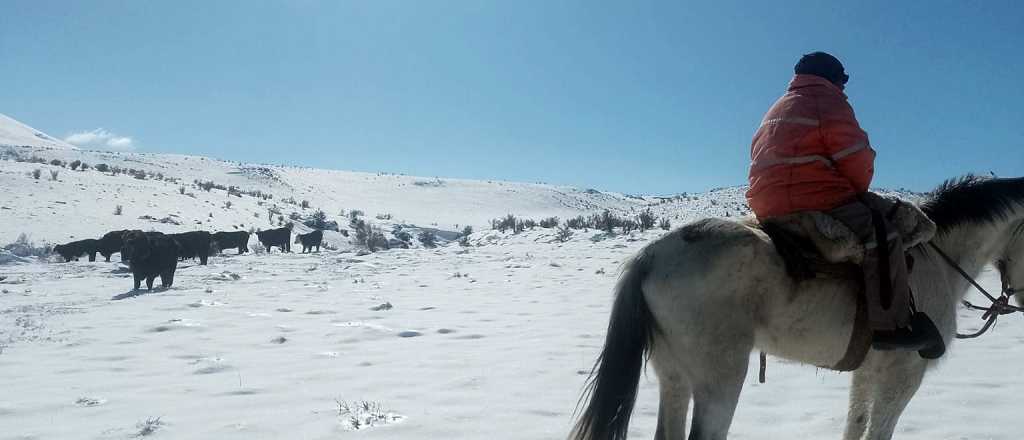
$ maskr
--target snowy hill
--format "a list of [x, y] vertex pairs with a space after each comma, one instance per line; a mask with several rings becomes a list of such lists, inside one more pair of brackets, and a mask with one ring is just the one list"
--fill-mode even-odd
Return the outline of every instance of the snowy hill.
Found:
[[0, 113], [0, 146], [32, 146], [47, 149], [76, 149], [73, 146], [57, 138], [48, 135], [42, 132]]
[[[411, 225], [455, 232], [468, 224], [478, 230], [490, 228], [490, 220], [510, 214], [536, 220], [552, 216], [562, 219], [608, 211], [629, 217], [647, 209], [676, 223], [708, 215], [741, 215], [747, 212], [741, 187], [720, 189], [708, 193], [663, 197], [637, 196], [555, 185], [410, 176], [382, 173], [367, 173], [233, 162], [193, 156], [79, 150], [24, 146], [0, 146], [0, 186], [7, 189], [0, 199], [0, 243], [8, 243], [25, 231], [35, 240], [53, 243], [76, 239], [97, 237], [110, 230], [132, 228], [177, 232], [187, 230], [243, 230], [272, 228], [291, 217], [304, 218], [321, 209], [333, 220], [348, 224], [342, 215], [361, 210], [369, 221], [388, 231], [396, 225]], [[86, 169], [70, 169], [75, 160], [85, 164]]]

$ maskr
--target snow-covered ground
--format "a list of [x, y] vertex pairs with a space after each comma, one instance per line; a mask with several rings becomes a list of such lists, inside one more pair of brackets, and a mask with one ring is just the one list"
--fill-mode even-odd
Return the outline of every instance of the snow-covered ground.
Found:
[[[160, 418], [155, 435], [161, 438], [317, 439], [362, 437], [397, 439], [557, 439], [565, 436], [585, 376], [601, 346], [618, 264], [659, 232], [591, 241], [597, 233], [579, 234], [567, 243], [550, 243], [551, 233], [536, 231], [513, 236], [492, 233], [480, 246], [398, 250], [361, 256], [340, 252], [300, 255], [276, 254], [214, 257], [208, 266], [186, 264], [178, 273], [172, 290], [124, 298], [131, 287], [130, 276], [119, 263], [19, 264], [3, 266], [0, 299], [0, 390], [0, 438], [129, 438], [140, 433], [147, 420]], [[1023, 390], [1012, 368], [1024, 360], [1015, 347], [1024, 340], [1020, 321], [1010, 316], [988, 337], [954, 345], [948, 357], [930, 375], [899, 426], [899, 439], [1017, 439], [1019, 434], [1005, 423]], [[739, 439], [837, 438], [841, 435], [848, 375], [770, 360], [767, 384], [758, 384], [751, 356], [752, 368], [732, 432]], [[643, 377], [633, 431], [637, 438], [652, 438], [657, 404], [654, 374]], [[352, 434], [352, 414], [340, 414], [338, 402], [370, 402], [382, 408], [383, 421]], [[983, 283], [996, 288], [996, 277], [987, 272]], [[977, 323], [966, 311], [961, 320], [969, 327]]]
[[[490, 230], [489, 220], [510, 214], [535, 219], [595, 214], [606, 209], [625, 216], [647, 208], [676, 225], [701, 217], [744, 214], [743, 187], [669, 197], [634, 196], [553, 185], [376, 174], [240, 163], [191, 156], [85, 151], [61, 145], [48, 136], [4, 116], [0, 128], [0, 246], [24, 233], [38, 245], [98, 237], [108, 230], [134, 228], [167, 232], [266, 229], [278, 225], [277, 215], [307, 217], [319, 208], [346, 228], [342, 211], [362, 210], [365, 218], [389, 234], [396, 225], [452, 231], [473, 225], [470, 246], [448, 243], [436, 249], [401, 249], [362, 255], [340, 233], [331, 237], [338, 249], [314, 254], [233, 254], [211, 257], [209, 266], [182, 263], [170, 290], [131, 296], [131, 276], [118, 261], [57, 263], [52, 259], [0, 258], [0, 439], [242, 438], [247, 439], [561, 439], [567, 434], [579, 393], [603, 341], [617, 271], [622, 261], [665, 231], [612, 235], [579, 230], [565, 243], [555, 240], [555, 229], [536, 228], [516, 235]], [[1024, 340], [1020, 318], [1009, 316], [987, 337], [957, 344], [931, 373], [898, 427], [898, 439], [1020, 439], [1011, 420], [1023, 389], [1013, 373], [1024, 357], [1015, 347]], [[847, 375], [770, 359], [767, 384], [758, 384], [754, 367], [747, 383], [730, 437], [743, 439], [839, 438], [844, 427]], [[636, 438], [653, 438], [657, 403], [655, 375], [644, 376], [632, 429]], [[273, 195], [270, 199], [197, 188], [195, 179]], [[146, 172], [143, 179], [94, 169], [99, 164]], [[86, 172], [49, 164], [53, 160], [91, 164]], [[962, 311], [962, 327], [977, 328], [977, 317]], [[982, 283], [995, 289], [999, 281], [988, 271]], [[18, 162], [35, 156], [47, 163]]]

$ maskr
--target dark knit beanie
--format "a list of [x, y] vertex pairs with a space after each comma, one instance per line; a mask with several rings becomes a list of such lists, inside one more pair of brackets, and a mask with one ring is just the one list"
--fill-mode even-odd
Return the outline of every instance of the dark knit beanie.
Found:
[[844, 86], [850, 77], [844, 72], [844, 67], [838, 59], [831, 55], [824, 52], [813, 52], [803, 56], [794, 67], [795, 74], [806, 74], [818, 76], [824, 78], [840, 87]]

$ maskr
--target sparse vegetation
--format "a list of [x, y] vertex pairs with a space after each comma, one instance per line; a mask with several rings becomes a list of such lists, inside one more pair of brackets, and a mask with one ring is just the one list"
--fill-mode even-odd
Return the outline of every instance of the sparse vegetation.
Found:
[[54, 159], [50, 161], [50, 164], [54, 166], [64, 167], [65, 163], [58, 159]]
[[18, 257], [48, 257], [52, 252], [52, 246], [47, 243], [37, 247], [27, 234], [21, 232], [15, 242], [5, 245], [3, 249]]
[[50, 170], [50, 180], [53, 181], [57, 181], [58, 179], [59, 171], [57, 170]]
[[424, 247], [429, 248], [433, 248], [437, 245], [436, 241], [437, 239], [436, 235], [432, 231], [424, 230], [418, 234], [417, 238]]
[[572, 229], [567, 226], [558, 227], [555, 238], [558, 242], [566, 242], [572, 237], [574, 233], [573, 233]]
[[649, 208], [641, 212], [637, 217], [637, 221], [640, 231], [645, 231], [654, 227], [656, 223], [656, 217]]
[[143, 437], [148, 436], [154, 433], [164, 424], [161, 420], [161, 417], [157, 417], [153, 418], [148, 418], [146, 421], [137, 423], [136, 426], [139, 430], [135, 436], [138, 437]]
[[398, 240], [405, 243], [410, 243], [413, 238], [411, 234], [406, 231], [402, 230], [401, 226], [396, 225], [394, 231], [393, 229], [392, 235]]
[[76, 170], [81, 166], [82, 162], [79, 160], [73, 160], [69, 165], [69, 166], [72, 170]]
[[122, 215], [123, 209], [122, 205], [116, 205], [114, 212], [114, 215]]
[[344, 428], [348, 430], [359, 430], [396, 422], [403, 420], [404, 417], [385, 410], [379, 402], [361, 401], [348, 402], [336, 399], [338, 415]]
[[669, 219], [667, 218], [661, 218], [659, 222], [659, 228], [660, 228], [667, 231], [671, 228], [671, 224]]
[[111, 168], [106, 164], [104, 163], [100, 163], [95, 166], [96, 170], [100, 172], [110, 172]]
[[42, 170], [38, 168], [33, 170], [30, 174], [35, 180], [39, 180], [42, 174]]
[[572, 218], [566, 220], [566, 227], [572, 229], [585, 229], [587, 226], [587, 222], [585, 218], [581, 215], [576, 217]]
[[458, 242], [460, 246], [466, 247], [470, 245], [469, 240], [470, 235], [473, 233], [473, 227], [466, 225], [462, 230], [460, 234], [459, 240]]
[[558, 217], [550, 217], [543, 219], [539, 222], [539, 226], [543, 228], [554, 228], [559, 225], [560, 221]]
[[309, 201], [307, 200], [302, 200], [300, 205], [302, 209], [309, 209], [310, 207], [311, 206]]

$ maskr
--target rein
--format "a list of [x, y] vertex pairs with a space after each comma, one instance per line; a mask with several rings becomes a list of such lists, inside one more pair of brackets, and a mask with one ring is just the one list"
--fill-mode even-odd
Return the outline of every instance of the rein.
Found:
[[1010, 287], [1004, 260], [1000, 260], [997, 264], [1001, 277], [1001, 292], [998, 298], [992, 295], [985, 289], [940, 248], [933, 242], [929, 242], [930, 246], [954, 269], [973, 286], [990, 300], [991, 305], [987, 307], [978, 306], [962, 299], [962, 304], [967, 308], [972, 310], [983, 311], [981, 318], [987, 322], [977, 332], [969, 334], [956, 333], [956, 339], [970, 339], [978, 337], [987, 332], [995, 323], [999, 316], [1019, 312], [1024, 313], [1024, 308], [1009, 304], [1009, 300], [1017, 291]]

